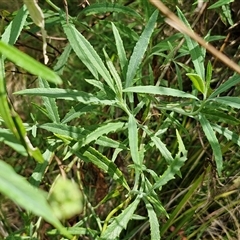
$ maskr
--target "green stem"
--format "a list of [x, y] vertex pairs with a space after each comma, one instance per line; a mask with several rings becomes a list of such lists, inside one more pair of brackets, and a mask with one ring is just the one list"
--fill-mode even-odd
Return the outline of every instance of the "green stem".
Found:
[[109, 213], [105, 221], [104, 222], [103, 228], [102, 229], [102, 233], [106, 230], [107, 226], [108, 223], [115, 213], [121, 209], [122, 209], [125, 204], [128, 204], [131, 199], [130, 195], [127, 199], [115, 208]]
[[59, 12], [61, 9], [55, 5], [55, 4], [50, 1], [52, 0], [46, 0], [47, 3], [54, 9]]

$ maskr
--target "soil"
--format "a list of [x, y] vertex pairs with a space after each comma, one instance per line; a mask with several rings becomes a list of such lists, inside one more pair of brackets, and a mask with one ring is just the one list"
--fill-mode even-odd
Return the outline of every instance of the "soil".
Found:
[[1, 0], [0, 9], [0, 11], [5, 10], [10, 11], [8, 12], [13, 12], [20, 8], [22, 6], [23, 2], [22, 0]]

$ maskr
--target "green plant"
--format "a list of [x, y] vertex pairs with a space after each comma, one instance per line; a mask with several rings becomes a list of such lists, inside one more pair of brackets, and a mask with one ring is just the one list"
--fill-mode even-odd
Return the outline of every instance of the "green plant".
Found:
[[[169, 239], [178, 236], [181, 228], [185, 226], [197, 211], [210, 203], [209, 199], [197, 199], [195, 205], [189, 208], [181, 215], [182, 211], [193, 198], [194, 194], [201, 186], [207, 173], [215, 177], [215, 165], [218, 176], [222, 175], [224, 146], [220, 144], [223, 138], [239, 146], [239, 140], [230, 126], [239, 124], [238, 118], [233, 115], [240, 106], [239, 97], [221, 95], [240, 82], [239, 74], [233, 74], [227, 81], [215, 88], [210, 87], [214, 70], [210, 61], [206, 64], [207, 60], [206, 51], [188, 36], [177, 33], [156, 44], [159, 40], [157, 26], [163, 23], [158, 14], [148, 2], [140, 1], [147, 10], [143, 18], [131, 8], [119, 4], [109, 3], [93, 4], [86, 8], [75, 18], [65, 13], [51, 2], [46, 1], [54, 8], [59, 24], [67, 38], [68, 43], [52, 68], [55, 72], [26, 55], [10, 45], [14, 44], [27, 20], [27, 12], [25, 6], [20, 10], [4, 31], [0, 45], [2, 56], [0, 99], [3, 107], [0, 111], [2, 122], [7, 128], [1, 127], [1, 140], [20, 154], [33, 157], [38, 163], [28, 181], [36, 188], [42, 184], [47, 173], [52, 174], [50, 170], [54, 170], [53, 158], [57, 161], [62, 176], [66, 179], [72, 170], [75, 174], [71, 179], [77, 183], [82, 192], [65, 180], [57, 186], [59, 174], [49, 175], [52, 180], [47, 199], [43, 192], [37, 191], [34, 199], [33, 188], [7, 165], [1, 161], [0, 180], [0, 191], [13, 200], [17, 197], [16, 203], [37, 216], [42, 217], [54, 227], [46, 233], [52, 238], [60, 233], [70, 239], [79, 236], [86, 236], [91, 239], [149, 239], [148, 232], [152, 240], [159, 239], [164, 236]], [[20, 118], [7, 101], [4, 78], [4, 61], [5, 57], [38, 77], [39, 87], [19, 91], [15, 94], [41, 96], [43, 107], [36, 102], [35, 107], [44, 117], [24, 126]], [[112, 19], [96, 26], [96, 33], [101, 26], [107, 32], [103, 49], [86, 38], [79, 29], [86, 27], [78, 23], [78, 18], [82, 15], [104, 14], [110, 11], [114, 13]], [[75, 81], [80, 81], [79, 89], [55, 87], [64, 81], [65, 72], [73, 52], [82, 63], [81, 70], [88, 73], [79, 76]], [[165, 194], [173, 179], [178, 179], [184, 175], [182, 184], [188, 191], [175, 205], [175, 209], [169, 214], [161, 194]], [[176, 68], [178, 82], [173, 84], [157, 75], [151, 65], [155, 56], [159, 56], [160, 61], [167, 65], [173, 64]], [[114, 14], [131, 15], [131, 21], [147, 21], [141, 32], [136, 32], [133, 28], [119, 25], [114, 19]], [[91, 193], [91, 188], [84, 185], [84, 177], [77, 171], [84, 171], [83, 166], [93, 166], [97, 179], [95, 193]], [[84, 204], [83, 211], [78, 220], [70, 227], [65, 220], [75, 213], [68, 215], [65, 210], [79, 204], [76, 213], [80, 212]], [[27, 132], [46, 142], [42, 149], [33, 148], [28, 137]], [[28, 233], [29, 237], [39, 237], [41, 218], [36, 221], [28, 214], [35, 227]], [[200, 158], [207, 152], [212, 165], [199, 172], [197, 167], [203, 165]], [[179, 17], [189, 28], [190, 26], [180, 9], [176, 9]], [[183, 56], [191, 56], [191, 66], [181, 62]], [[192, 89], [184, 90], [184, 83], [190, 79]], [[192, 238], [202, 231], [188, 229]], [[186, 41], [183, 45], [177, 47], [179, 36]], [[218, 200], [223, 195], [212, 193], [212, 198]], [[82, 83], [90, 89], [91, 93], [80, 88]], [[61, 191], [65, 192], [67, 197], [61, 201]], [[171, 226], [175, 226], [171, 234], [166, 236]], [[16, 196], [16, 189], [18, 184], [22, 186]], [[41, 13], [41, 9], [34, 5], [34, 10]], [[127, 43], [128, 39], [135, 41], [135, 45]], [[111, 182], [111, 187], [105, 183], [105, 178]], [[196, 150], [190, 149], [197, 141]], [[101, 187], [104, 191], [104, 196], [98, 191]], [[76, 199], [69, 197], [75, 191]], [[133, 36], [126, 36], [126, 32], [132, 32]], [[58, 206], [62, 206], [62, 211], [57, 212]], [[197, 172], [195, 177], [187, 175]], [[63, 104], [71, 107], [62, 109]], [[91, 170], [87, 169], [85, 177]], [[105, 207], [101, 213], [101, 206]]]

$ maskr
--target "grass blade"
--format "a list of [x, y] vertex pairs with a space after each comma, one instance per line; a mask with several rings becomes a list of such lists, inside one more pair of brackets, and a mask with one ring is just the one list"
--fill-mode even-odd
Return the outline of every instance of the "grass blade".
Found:
[[204, 173], [198, 177], [190, 187], [186, 194], [183, 198], [178, 204], [175, 208], [173, 212], [170, 214], [169, 218], [165, 224], [163, 224], [160, 230], [162, 236], [174, 223], [174, 222], [178, 216], [181, 212], [181, 211], [186, 205], [189, 201], [193, 195], [194, 193], [202, 183], [205, 175], [205, 173]]

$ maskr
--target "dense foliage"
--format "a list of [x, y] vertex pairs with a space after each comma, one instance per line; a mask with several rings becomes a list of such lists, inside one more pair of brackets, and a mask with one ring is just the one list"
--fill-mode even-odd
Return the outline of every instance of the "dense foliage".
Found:
[[[198, 2], [163, 1], [171, 11], [163, 6], [156, 8], [158, 1], [75, 1], [32, 1], [26, 0], [16, 5], [4, 1], [1, 9], [0, 42], [0, 186], [0, 237], [6, 239], [91, 239], [108, 240], [153, 239], [237, 239], [240, 234], [239, 185], [239, 115], [240, 101], [239, 97], [240, 67], [234, 63], [239, 61], [238, 39], [240, 9], [237, 2], [226, 0]], [[216, 47], [211, 50], [211, 44]]]

